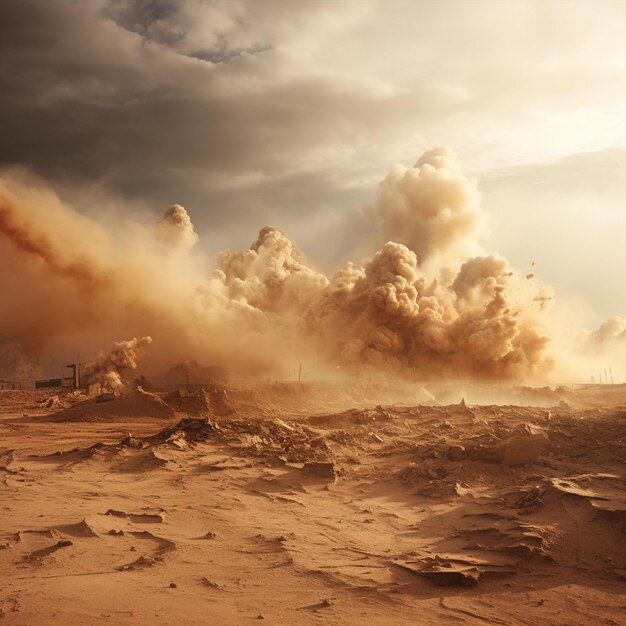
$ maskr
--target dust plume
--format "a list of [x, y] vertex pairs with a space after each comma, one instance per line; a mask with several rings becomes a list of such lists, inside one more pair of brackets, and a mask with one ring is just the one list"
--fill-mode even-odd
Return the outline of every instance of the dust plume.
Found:
[[[18, 250], [38, 258], [43, 262], [50, 273], [69, 278], [87, 288], [100, 284], [105, 280], [99, 268], [97, 248], [102, 241], [96, 226], [67, 209], [51, 194], [10, 184], [6, 179], [0, 179], [0, 230]], [[52, 222], [56, 228], [49, 230], [42, 227], [47, 222]]]
[[600, 327], [590, 333], [588, 339], [587, 348], [591, 350], [601, 350], [607, 348], [621, 346], [626, 348], [626, 319], [619, 317], [612, 317], [601, 324]]
[[[446, 147], [427, 151], [411, 169], [395, 165], [379, 187], [376, 202], [365, 211], [383, 240], [363, 263], [347, 263], [330, 277], [318, 271], [281, 229], [265, 226], [247, 250], [222, 250], [211, 269], [197, 252], [199, 238], [187, 210], [175, 203], [154, 223], [146, 223], [125, 206], [118, 223], [100, 225], [65, 204], [48, 189], [5, 176], [0, 183], [0, 281], [15, 297], [0, 304], [0, 343], [15, 362], [34, 362], [68, 342], [80, 343], [81, 352], [98, 350], [121, 337], [153, 337], [153, 349], [147, 360], [156, 369], [189, 358], [226, 367], [234, 373], [283, 376], [295, 361], [304, 359], [322, 375], [382, 377], [389, 376], [423, 380], [537, 380], [546, 377], [554, 360], [544, 310], [551, 299], [547, 287], [516, 272], [502, 256], [484, 251], [477, 241], [484, 219], [475, 182], [462, 174], [456, 155]], [[117, 384], [106, 360], [134, 363], [136, 355], [125, 361], [120, 352], [145, 346], [145, 340], [134, 346], [121, 343], [115, 356], [97, 358], [94, 367], [111, 387]], [[25, 357], [16, 360], [16, 349]]]
[[421, 265], [432, 256], [438, 256], [440, 261], [448, 262], [452, 258], [459, 260], [477, 252], [476, 235], [481, 225], [483, 216], [479, 208], [479, 196], [475, 181], [462, 174], [456, 153], [446, 147], [438, 147], [424, 153], [413, 167], [407, 168], [396, 164], [379, 186], [376, 204], [369, 210], [385, 240], [402, 243], [415, 252]]
[[451, 283], [428, 281], [421, 272], [416, 254], [402, 244], [388, 242], [360, 271], [348, 266], [334, 277], [320, 298], [309, 310], [309, 323], [326, 338], [324, 345], [335, 351], [334, 358], [353, 368], [381, 370], [406, 375], [415, 375], [421, 380], [438, 379], [493, 378], [524, 379], [544, 364], [543, 355], [547, 340], [532, 314], [511, 304], [517, 288], [505, 260], [492, 256], [472, 258], [463, 264]]
[[121, 378], [126, 371], [138, 369], [138, 359], [141, 353], [153, 340], [148, 336], [125, 341], [116, 342], [113, 349], [107, 354], [101, 352], [95, 360], [86, 364], [81, 373], [83, 384], [90, 385], [99, 384], [102, 389], [108, 389], [112, 391], [123, 391], [126, 386]]
[[158, 223], [156, 235], [166, 246], [173, 248], [190, 249], [198, 242], [199, 238], [195, 230], [190, 217], [185, 208], [178, 204], [175, 204], [166, 209]]

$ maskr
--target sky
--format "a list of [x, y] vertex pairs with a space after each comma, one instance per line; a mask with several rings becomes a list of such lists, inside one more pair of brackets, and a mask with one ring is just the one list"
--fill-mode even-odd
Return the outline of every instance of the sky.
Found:
[[363, 209], [375, 201], [378, 185], [395, 162], [410, 167], [424, 151], [446, 144], [459, 155], [465, 172], [476, 178], [489, 223], [481, 242], [523, 271], [532, 269], [559, 294], [561, 303], [578, 308], [591, 327], [612, 316], [626, 316], [626, 209], [626, 1], [481, 0], [442, 1], [292, 0], [1, 0], [0, 13], [0, 166], [34, 171], [87, 214], [104, 214], [112, 204], [158, 215], [173, 202], [186, 206], [208, 256], [226, 247], [246, 247], [266, 223], [285, 229], [320, 270], [331, 271], [354, 253], [354, 241], [362, 226]]

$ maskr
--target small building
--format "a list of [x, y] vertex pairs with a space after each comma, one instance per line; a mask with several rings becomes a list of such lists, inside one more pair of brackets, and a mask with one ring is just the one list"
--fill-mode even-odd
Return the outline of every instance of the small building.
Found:
[[69, 375], [58, 378], [41, 379], [35, 381], [35, 389], [48, 389], [52, 388], [71, 389], [71, 390], [80, 388], [80, 380], [79, 376], [80, 364], [73, 363], [66, 366], [66, 368], [72, 370]]
[[198, 389], [204, 387], [212, 387], [217, 383], [225, 381], [228, 377], [225, 368], [214, 366], [202, 366], [194, 361], [187, 361], [170, 368], [167, 372], [165, 378], [165, 383], [168, 388], [173, 389], [179, 388], [194, 389]]

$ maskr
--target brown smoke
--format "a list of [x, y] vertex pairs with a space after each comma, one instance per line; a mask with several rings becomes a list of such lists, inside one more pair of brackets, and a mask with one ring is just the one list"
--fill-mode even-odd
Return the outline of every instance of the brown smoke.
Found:
[[99, 296], [110, 289], [109, 270], [105, 261], [107, 243], [105, 234], [98, 226], [62, 204], [55, 195], [39, 186], [21, 183], [16, 180], [5, 178], [0, 180], [0, 283], [3, 295], [0, 299], [0, 368], [8, 375], [21, 375], [27, 368], [26, 363], [34, 370], [39, 355], [54, 338], [74, 329], [97, 326], [102, 320], [105, 308]]
[[[187, 337], [184, 311], [200, 279], [190, 260], [184, 257], [163, 254], [163, 241], [154, 235], [154, 229], [137, 223], [121, 211], [119, 228], [104, 228], [63, 203], [56, 195], [36, 181], [8, 176], [0, 180], [0, 284], [8, 297], [0, 298], [0, 345], [14, 346], [11, 350], [0, 348], [0, 369], [6, 372], [16, 370], [16, 348], [20, 351], [20, 370], [24, 370], [24, 362], [37, 363], [42, 356], [57, 356], [59, 364], [63, 359], [73, 359], [77, 351], [85, 354], [94, 353], [121, 336], [143, 335], [147, 327], [159, 337], [159, 350], [166, 353], [174, 343], [185, 349]], [[53, 375], [60, 373], [58, 364]]]
[[[79, 282], [87, 288], [100, 284], [104, 281], [104, 277], [96, 266], [92, 248], [94, 233], [86, 222], [81, 225], [81, 230], [91, 230], [89, 239], [85, 240], [81, 237], [74, 237], [74, 229], [69, 225], [73, 221], [79, 221], [79, 216], [69, 215], [61, 210], [60, 204], [50, 206], [50, 197], [20, 189], [15, 191], [11, 189], [6, 181], [0, 179], [0, 232], [10, 239], [11, 243], [24, 252], [40, 258], [50, 272]], [[47, 230], [41, 226], [48, 220], [42, 215], [42, 211], [53, 211], [56, 230]]]
[[[6, 179], [0, 186], [0, 252], [0, 282], [13, 298], [0, 304], [0, 341], [16, 343], [33, 360], [71, 341], [77, 351], [94, 350], [120, 336], [150, 336], [154, 338], [153, 365], [166, 366], [185, 358], [222, 365], [237, 373], [281, 373], [299, 358], [328, 371], [352, 375], [417, 377], [421, 379], [527, 379], [545, 371], [547, 339], [539, 321], [545, 299], [541, 287], [520, 279], [501, 256], [483, 254], [475, 239], [482, 218], [475, 183], [462, 175], [455, 154], [443, 147], [424, 154], [411, 169], [395, 167], [379, 187], [377, 204], [369, 212], [388, 241], [361, 266], [349, 263], [329, 278], [315, 269], [282, 230], [265, 226], [248, 250], [220, 252], [213, 274], [200, 267], [191, 249], [198, 239], [187, 211], [179, 205], [170, 206], [156, 224], [141, 225], [126, 215], [118, 230], [105, 229], [64, 204], [49, 191]], [[120, 382], [118, 365], [136, 363], [134, 353], [145, 341], [120, 342], [111, 355], [98, 357], [84, 374], [112, 387]]]
[[31, 376], [37, 372], [31, 360], [22, 350], [20, 345], [17, 342], [9, 341], [0, 342], [0, 379], [11, 379], [20, 380]]

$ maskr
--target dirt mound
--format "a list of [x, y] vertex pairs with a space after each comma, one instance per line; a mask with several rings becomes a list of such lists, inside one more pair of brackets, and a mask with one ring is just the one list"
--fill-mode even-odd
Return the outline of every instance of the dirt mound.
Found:
[[33, 390], [14, 390], [0, 389], [0, 414], [6, 414], [17, 413], [22, 414], [26, 410], [30, 411], [40, 409], [39, 403], [46, 399], [48, 392]]
[[119, 398], [104, 402], [98, 401], [98, 398], [80, 402], [69, 408], [54, 414], [50, 419], [56, 422], [75, 422], [124, 421], [128, 419], [145, 418], [169, 419], [177, 417], [174, 409], [170, 406], [158, 395], [139, 389]]
[[251, 420], [226, 418], [218, 420], [187, 417], [172, 426], [164, 429], [153, 435], [142, 437], [127, 437], [119, 443], [123, 447], [141, 449], [162, 446], [184, 450], [197, 443], [212, 440], [230, 444], [243, 456], [260, 457], [276, 463], [293, 462], [299, 463], [318, 462], [326, 463], [329, 459], [330, 448], [320, 433], [299, 422], [293, 422], [289, 424], [278, 418], [271, 420]]
[[164, 399], [175, 411], [189, 416], [196, 417], [224, 416], [234, 413], [234, 409], [230, 404], [225, 390], [212, 390], [208, 391], [204, 389], [189, 391], [182, 388], [166, 395]]

